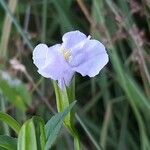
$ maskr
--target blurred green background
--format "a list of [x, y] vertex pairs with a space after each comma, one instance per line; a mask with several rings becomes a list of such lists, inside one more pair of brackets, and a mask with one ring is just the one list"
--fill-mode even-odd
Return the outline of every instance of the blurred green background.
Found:
[[[106, 67], [94, 78], [82, 77], [76, 73], [76, 97], [77, 101], [76, 110], [85, 126], [76, 120], [75, 122], [81, 138], [81, 142], [84, 150], [95, 150], [97, 145], [101, 145], [104, 150], [150, 150], [150, 49], [150, 0], [0, 0], [0, 110], [5, 111], [20, 122], [24, 122], [28, 118], [34, 115], [42, 116], [45, 122], [51, 117], [56, 110], [55, 96], [51, 80], [42, 78], [37, 72], [37, 68], [33, 65], [32, 58], [32, 51], [35, 45], [41, 42], [48, 44], [49, 46], [57, 43], [61, 43], [61, 37], [65, 32], [73, 30], [79, 30], [102, 42], [106, 46], [110, 59]], [[72, 139], [64, 128], [56, 141], [56, 143], [53, 148], [60, 150], [73, 149], [73, 143]], [[6, 124], [0, 123], [0, 134], [15, 135]]]

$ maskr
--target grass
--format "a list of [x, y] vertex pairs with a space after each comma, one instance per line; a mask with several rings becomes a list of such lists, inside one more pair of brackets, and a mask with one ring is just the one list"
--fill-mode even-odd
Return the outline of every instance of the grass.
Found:
[[[43, 79], [36, 73], [36, 69], [32, 63], [31, 57], [33, 48], [33, 43], [35, 45], [41, 41], [50, 45], [61, 42], [61, 35], [68, 31], [77, 29], [82, 31], [101, 41], [106, 45], [110, 58], [109, 64], [102, 70], [100, 74], [93, 79], [83, 78], [77, 74], [76, 79], [76, 97], [78, 101], [77, 111], [82, 120], [78, 116], [76, 122], [80, 135], [83, 149], [98, 149], [102, 146], [103, 150], [107, 149], [122, 150], [148, 150], [150, 146], [150, 67], [149, 43], [150, 25], [150, 11], [149, 2], [143, 0], [133, 1], [121, 0], [123, 1], [103, 0], [55, 0], [19, 1], [12, 12], [11, 6], [8, 6], [4, 0], [0, 0], [0, 12], [2, 12], [3, 21], [0, 22], [1, 37], [1, 41], [0, 45], [6, 45], [0, 47], [0, 62], [1, 70], [6, 71], [12, 76], [21, 80], [23, 84], [27, 86], [32, 99], [32, 105], [26, 107], [26, 112], [21, 112], [9, 102], [7, 101], [7, 97], [4, 98], [1, 96], [5, 103], [1, 108], [8, 112], [22, 123], [22, 118], [28, 118], [35, 114], [41, 115], [46, 122], [56, 108], [52, 84], [49, 80]], [[64, 131], [59, 138], [64, 141], [60, 147], [58, 141], [53, 148], [69, 149], [70, 144], [74, 144], [70, 140], [69, 135]], [[12, 67], [8, 62], [15, 57], [26, 67], [27, 73], [16, 70], [12, 72]], [[0, 133], [3, 134], [3, 127], [1, 127]], [[4, 126], [4, 129], [8, 131], [7, 126]], [[7, 35], [7, 41], [3, 41]], [[26, 28], [23, 24], [27, 24]], [[10, 23], [5, 23], [6, 21]]]

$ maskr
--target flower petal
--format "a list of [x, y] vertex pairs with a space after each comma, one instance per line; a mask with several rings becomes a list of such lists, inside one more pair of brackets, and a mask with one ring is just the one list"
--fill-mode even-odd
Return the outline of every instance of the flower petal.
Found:
[[[108, 55], [103, 44], [96, 40], [89, 40], [84, 46], [82, 50], [82, 51], [84, 54], [82, 60], [78, 66], [74, 67], [73, 66], [73, 70], [79, 73], [83, 76], [89, 75], [87, 76], [93, 77], [98, 74], [101, 69], [107, 64], [108, 60]], [[81, 58], [80, 59], [81, 61]]]
[[86, 60], [86, 53], [82, 53], [81, 52], [77, 53], [75, 55], [71, 55], [71, 56], [69, 60], [69, 65], [72, 67], [76, 67], [80, 65], [80, 64]]
[[71, 70], [73, 69], [67, 69], [69, 70], [65, 70], [63, 73], [63, 78], [66, 86], [69, 86], [75, 72], [76, 71]]
[[70, 49], [78, 44], [84, 40], [87, 39], [87, 36], [79, 31], [77, 30], [78, 31], [73, 31], [65, 33], [62, 38], [63, 43], [63, 47], [67, 49]]
[[59, 44], [55, 45], [51, 47], [50, 46], [47, 52], [45, 64], [42, 68], [39, 68], [38, 72], [43, 76], [47, 78], [50, 78], [54, 80], [58, 80], [58, 83], [61, 89], [62, 87], [62, 89], [66, 86], [64, 85], [69, 86], [71, 80], [74, 74], [74, 72], [65, 60], [62, 54], [59, 50], [61, 47], [60, 43]]
[[45, 60], [45, 65], [44, 63], [43, 67], [39, 68], [38, 72], [43, 76], [47, 78], [51, 78], [55, 80], [58, 80], [61, 76], [62, 70], [63, 72], [64, 67], [66, 67], [66, 63], [65, 62], [62, 55], [61, 54], [58, 50], [58, 48], [59, 50], [61, 46], [60, 44], [56, 44], [56, 45], [49, 47], [47, 53]]
[[47, 45], [43, 44], [38, 44], [35, 48], [33, 52], [33, 61], [35, 65], [39, 68], [42, 68], [40, 67], [44, 66], [45, 62], [48, 49]]
[[87, 52], [83, 49], [85, 49], [85, 47], [90, 40], [90, 36], [87, 37], [87, 38], [72, 48], [70, 52], [71, 54], [71, 56], [69, 60], [69, 65], [70, 63], [71, 67], [76, 67], [83, 62], [84, 62], [87, 56]]
[[63, 77], [62, 78], [58, 80], [58, 84], [61, 89], [64, 89], [65, 86], [69, 86], [75, 72], [71, 70], [66, 70], [65, 72], [64, 70]]

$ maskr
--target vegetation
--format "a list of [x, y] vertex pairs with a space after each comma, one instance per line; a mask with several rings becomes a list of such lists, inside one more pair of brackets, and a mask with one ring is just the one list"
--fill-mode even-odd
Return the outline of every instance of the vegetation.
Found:
[[[77, 74], [75, 78], [76, 88], [76, 98], [77, 102], [74, 108], [77, 114], [75, 118], [75, 124], [78, 131], [83, 149], [95, 150], [96, 149], [111, 150], [150, 150], [150, 50], [150, 0], [56, 0], [9, 0], [11, 1], [0, 0], [0, 19], [1, 17], [0, 27], [0, 110], [7, 113], [20, 123], [18, 126], [34, 115], [43, 117], [44, 122], [48, 121], [56, 111], [56, 101], [53, 85], [50, 79], [42, 78], [37, 72], [37, 68], [33, 65], [32, 56], [32, 51], [35, 45], [41, 42], [51, 45], [57, 43], [61, 43], [61, 37], [65, 32], [73, 30], [79, 30], [102, 42], [106, 46], [110, 59], [109, 64], [101, 71], [99, 75], [94, 78], [82, 77]], [[69, 149], [73, 149], [73, 139], [63, 127], [52, 149], [64, 150]], [[6, 139], [7, 141], [9, 134], [12, 137], [17, 137], [15, 133], [4, 123], [0, 121], [0, 134], [8, 136], [0, 137], [0, 141]], [[16, 139], [13, 139], [13, 143], [15, 148]]]

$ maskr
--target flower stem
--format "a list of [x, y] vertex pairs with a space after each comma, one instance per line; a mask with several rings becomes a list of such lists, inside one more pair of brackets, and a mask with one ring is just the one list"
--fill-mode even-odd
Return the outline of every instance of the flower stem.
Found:
[[[53, 82], [56, 98], [57, 108], [58, 112], [60, 112], [64, 110], [74, 99], [75, 101], [75, 88], [74, 84], [68, 89], [61, 90], [56, 83], [57, 82]], [[73, 122], [73, 120], [75, 116], [74, 117], [74, 112], [70, 112], [66, 117], [64, 121], [64, 124], [66, 128], [67, 128], [74, 139], [74, 150], [81, 150], [80, 141], [78, 133], [75, 128]]]

